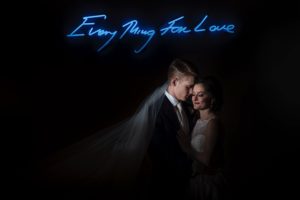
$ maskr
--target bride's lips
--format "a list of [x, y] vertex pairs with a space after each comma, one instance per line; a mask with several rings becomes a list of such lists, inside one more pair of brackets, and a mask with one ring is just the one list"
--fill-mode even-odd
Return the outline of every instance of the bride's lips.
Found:
[[194, 105], [200, 105], [200, 103], [196, 102], [194, 102]]

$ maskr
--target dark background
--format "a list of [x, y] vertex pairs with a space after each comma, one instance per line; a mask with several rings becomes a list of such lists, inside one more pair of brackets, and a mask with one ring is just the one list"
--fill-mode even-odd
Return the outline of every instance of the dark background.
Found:
[[[187, 59], [197, 65], [201, 75], [215, 75], [223, 83], [225, 98], [223, 114], [227, 137], [226, 143], [227, 167], [231, 178], [233, 199], [273, 198], [277, 197], [288, 198], [298, 194], [297, 189], [299, 177], [298, 151], [299, 129], [299, 72], [300, 32], [299, 15], [300, 11], [298, 3], [289, 1], [270, 2], [266, 1], [188, 1], [170, 0], [158, 2], [151, 1], [74, 1], [64, 0], [21, 5], [13, 10], [20, 15], [4, 22], [6, 26], [5, 30], [12, 38], [6, 48], [11, 58], [3, 66], [1, 73], [1, 90], [0, 107], [3, 119], [3, 138], [5, 177], [5, 184], [12, 190], [11, 194], [32, 196], [37, 190], [36, 183], [31, 183], [32, 165], [50, 154], [103, 128], [108, 127], [133, 114], [143, 99], [166, 80], [167, 67], [174, 58], [179, 57]], [[141, 24], [158, 26], [174, 17], [185, 15], [187, 23], [196, 23], [205, 12], [214, 20], [227, 20], [237, 25], [237, 32], [233, 35], [220, 34], [212, 36], [208, 34], [179, 38], [155, 39], [141, 54], [133, 54], [134, 42], [128, 38], [116, 43], [98, 54], [94, 43], [88, 40], [73, 42], [65, 36], [79, 24], [82, 16], [105, 13], [114, 26], [120, 26], [123, 20], [137, 18]]]

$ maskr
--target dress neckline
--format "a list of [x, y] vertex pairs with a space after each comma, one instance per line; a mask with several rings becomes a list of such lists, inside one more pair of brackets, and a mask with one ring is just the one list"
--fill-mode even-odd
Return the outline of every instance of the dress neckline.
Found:
[[196, 121], [203, 122], [209, 122], [211, 120], [216, 118], [216, 116], [214, 116], [208, 119], [202, 119], [200, 118]]

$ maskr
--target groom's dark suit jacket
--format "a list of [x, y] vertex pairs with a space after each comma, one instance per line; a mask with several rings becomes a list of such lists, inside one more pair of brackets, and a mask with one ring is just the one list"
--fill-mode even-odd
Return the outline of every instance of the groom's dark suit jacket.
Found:
[[[158, 187], [163, 187], [166, 189], [170, 188], [171, 189], [176, 190], [177, 187], [183, 190], [186, 183], [188, 183], [188, 180], [191, 174], [191, 166], [192, 162], [182, 150], [178, 142], [177, 137], [177, 133], [180, 128], [179, 121], [174, 107], [171, 103], [166, 96], [165, 96], [160, 110], [158, 114], [152, 138], [149, 146], [148, 153], [150, 159], [152, 163], [152, 179], [154, 184]], [[193, 125], [191, 113], [187, 107], [187, 103], [182, 102], [183, 107], [190, 123], [189, 126], [190, 132], [192, 131]]]

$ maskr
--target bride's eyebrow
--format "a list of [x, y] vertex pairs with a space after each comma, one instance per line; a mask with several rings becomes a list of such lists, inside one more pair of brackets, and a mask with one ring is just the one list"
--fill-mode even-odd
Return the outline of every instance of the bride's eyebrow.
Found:
[[201, 91], [195, 94], [199, 95], [197, 94], [201, 94], [205, 93], [205, 91]]

